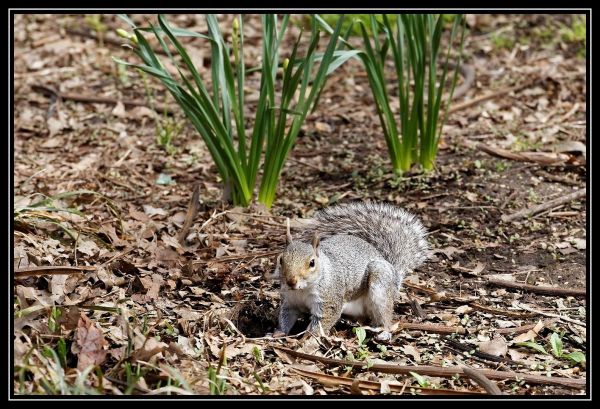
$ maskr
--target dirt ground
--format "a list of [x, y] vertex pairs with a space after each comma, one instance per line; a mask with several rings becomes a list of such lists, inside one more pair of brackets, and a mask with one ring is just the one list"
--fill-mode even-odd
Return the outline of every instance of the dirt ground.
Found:
[[[475, 82], [454, 104], [465, 106], [449, 114], [435, 170], [425, 174], [416, 168], [401, 178], [393, 174], [366, 75], [358, 61], [350, 61], [331, 75], [316, 113], [309, 116], [285, 166], [273, 208], [235, 208], [221, 201], [222, 186], [204, 143], [158, 82], [130, 69], [120, 69], [110, 57], [135, 61], [113, 33], [125, 24], [115, 16], [51, 15], [14, 15], [14, 327], [14, 393], [197, 394], [424, 394], [485, 393], [481, 387], [467, 377], [423, 373], [387, 373], [378, 370], [378, 364], [448, 367], [467, 365], [475, 368], [543, 376], [540, 382], [518, 376], [491, 379], [509, 395], [585, 395], [587, 304], [583, 295], [565, 295], [561, 290], [586, 290], [586, 203], [585, 196], [509, 222], [501, 218], [586, 188], [586, 57], [580, 17], [560, 15], [469, 16], [470, 31], [465, 44], [465, 62], [475, 70]], [[269, 338], [276, 324], [279, 304], [278, 284], [265, 279], [285, 241], [285, 218], [308, 218], [321, 207], [355, 200], [389, 201], [418, 215], [428, 230], [433, 253], [425, 265], [407, 277], [396, 311], [398, 326], [390, 344], [377, 343], [368, 327], [364, 341], [352, 330], [361, 323], [342, 318], [329, 337]], [[260, 24], [256, 16], [247, 16], [247, 64], [257, 63], [260, 54]], [[182, 246], [178, 239], [195, 185], [199, 185], [199, 211]], [[201, 15], [169, 15], [172, 24], [205, 33], [207, 27]], [[210, 50], [205, 40], [186, 40], [197, 66], [210, 65]], [[489, 283], [499, 278], [510, 284], [549, 285], [560, 292], [551, 295]], [[40, 274], [36, 266], [92, 266], [88, 270], [66, 274]], [[174, 129], [172, 145], [167, 149], [157, 143], [157, 122]], [[174, 108], [174, 116], [156, 115], [151, 106], [163, 103]], [[257, 100], [258, 84], [249, 82], [249, 107]], [[78, 101], [72, 97], [110, 98], [109, 104]], [[503, 157], [502, 149], [522, 154], [529, 162]], [[356, 366], [323, 362], [322, 357], [358, 362]], [[465, 102], [488, 95], [487, 99], [467, 106]], [[97, 365], [90, 373], [78, 373], [89, 364]], [[128, 100], [142, 101], [141, 107], [123, 104]], [[417, 317], [411, 303], [420, 304], [421, 316]], [[153, 16], [135, 16], [136, 21], [155, 20]]]

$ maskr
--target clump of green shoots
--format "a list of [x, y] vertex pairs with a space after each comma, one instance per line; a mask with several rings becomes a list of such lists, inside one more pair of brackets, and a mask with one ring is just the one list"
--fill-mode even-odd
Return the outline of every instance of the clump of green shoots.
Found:
[[[394, 21], [387, 14], [383, 14], [380, 21], [372, 14], [367, 22], [357, 19], [362, 34], [364, 47], [357, 55], [365, 66], [390, 156], [395, 173], [407, 172], [416, 161], [426, 170], [432, 170], [437, 153], [442, 127], [446, 119], [449, 105], [456, 85], [465, 30], [461, 14], [447, 16], [436, 14], [401, 14]], [[449, 59], [457, 37], [460, 38], [457, 63], [451, 76]], [[394, 109], [389, 86], [395, 80], [397, 87], [399, 104], [397, 117]], [[447, 49], [442, 51], [442, 38], [448, 24], [451, 25]], [[385, 67], [390, 58], [395, 69], [395, 78], [386, 72]], [[445, 94], [448, 83], [451, 89]], [[443, 107], [445, 113], [440, 116]], [[355, 48], [345, 43], [350, 49]]]
[[[260, 169], [262, 174], [257, 200], [268, 207], [272, 205], [283, 166], [307, 115], [315, 108], [327, 76], [350, 56], [339, 52], [334, 55], [343, 18], [340, 19], [324, 53], [317, 53], [321, 27], [314, 15], [310, 20], [310, 40], [303, 55], [299, 55], [300, 34], [288, 58], [280, 57], [280, 48], [291, 16], [262, 15], [262, 51], [261, 66], [253, 70], [247, 69], [244, 60], [244, 41], [243, 16], [236, 16], [233, 21], [231, 46], [225, 41], [215, 15], [207, 14], [208, 36], [173, 27], [163, 15], [158, 16], [158, 27], [139, 28], [126, 16], [121, 16], [133, 28], [133, 35], [121, 30], [118, 34], [131, 40], [130, 46], [143, 63], [133, 64], [118, 60], [122, 64], [136, 67], [160, 80], [169, 91], [204, 140], [235, 205], [248, 206], [252, 200]], [[211, 47], [210, 82], [198, 71], [178, 37], [191, 36], [208, 40]], [[260, 75], [259, 99], [255, 111], [247, 116], [245, 99], [246, 79], [251, 71], [258, 71]], [[167, 69], [145, 36], [147, 32], [152, 33], [177, 70], [177, 75], [173, 76]], [[173, 53], [166, 43], [175, 47]]]

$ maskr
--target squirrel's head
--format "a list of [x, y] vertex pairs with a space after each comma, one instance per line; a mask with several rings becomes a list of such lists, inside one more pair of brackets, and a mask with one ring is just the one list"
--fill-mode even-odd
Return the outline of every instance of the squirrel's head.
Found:
[[281, 284], [283, 288], [288, 288], [292, 290], [299, 290], [304, 289], [315, 283], [319, 277], [319, 262], [318, 257], [319, 237], [315, 234], [311, 243], [307, 243], [299, 241], [292, 241], [291, 234], [288, 233], [287, 240], [287, 247], [277, 260], [277, 267], [281, 280]]

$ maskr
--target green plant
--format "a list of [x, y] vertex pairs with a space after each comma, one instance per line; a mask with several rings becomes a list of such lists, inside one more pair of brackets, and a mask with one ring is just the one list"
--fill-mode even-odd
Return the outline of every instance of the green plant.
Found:
[[[442, 128], [448, 113], [448, 109], [457, 80], [465, 34], [465, 25], [461, 24], [462, 14], [454, 15], [445, 56], [440, 47], [443, 34], [445, 30], [445, 16], [437, 14], [401, 14], [394, 26], [385, 13], [380, 24], [375, 15], [370, 15], [369, 23], [358, 20], [363, 39], [364, 50], [356, 56], [364, 63], [394, 170], [399, 173], [409, 170], [413, 163], [419, 162], [426, 171], [432, 169], [437, 152]], [[385, 70], [386, 63], [390, 54], [395, 68], [399, 103], [399, 121], [396, 119], [388, 85], [391, 81]], [[449, 93], [444, 97], [450, 65], [448, 60], [459, 30], [460, 38], [458, 57], [450, 83]], [[445, 111], [440, 121], [440, 112], [445, 99]], [[444, 61], [440, 75], [438, 64], [439, 59]], [[355, 48], [345, 42], [350, 49]]]
[[[301, 33], [297, 39], [289, 57], [280, 62], [280, 47], [291, 16], [262, 15], [262, 65], [254, 70], [247, 70], [244, 61], [244, 41], [243, 18], [234, 17], [231, 47], [225, 42], [215, 15], [207, 14], [206, 19], [208, 30], [208, 36], [172, 27], [163, 15], [158, 16], [159, 27], [138, 28], [127, 16], [121, 16], [133, 29], [134, 35], [121, 30], [118, 34], [131, 40], [130, 46], [144, 64], [133, 64], [116, 59], [120, 63], [138, 68], [159, 79], [170, 92], [203, 138], [223, 180], [229, 189], [233, 204], [247, 206], [252, 200], [259, 170], [263, 171], [257, 200], [270, 208], [274, 200], [276, 189], [284, 163], [309, 112], [315, 108], [327, 76], [350, 57], [343, 53], [334, 54], [343, 17], [338, 23], [324, 53], [318, 55], [317, 48], [321, 32], [317, 19], [312, 15], [310, 28], [311, 38], [303, 58], [298, 55]], [[211, 93], [201, 74], [195, 67], [183, 45], [177, 39], [181, 36], [192, 36], [209, 40], [211, 47]], [[245, 111], [245, 82], [249, 71], [260, 71], [260, 91], [251, 133], [247, 135], [247, 119]], [[179, 78], [173, 78], [143, 34], [151, 31], [178, 71]], [[166, 39], [174, 46], [177, 58], [170, 52]], [[278, 81], [279, 66], [282, 68], [280, 88]]]
[[107, 26], [102, 21], [102, 15], [95, 14], [93, 15], [86, 15], [85, 20], [93, 31], [95, 31], [98, 35], [99, 41], [101, 46], [103, 46], [104, 35], [107, 30]]
[[50, 330], [54, 333], [58, 332], [60, 329], [59, 319], [62, 314], [60, 308], [54, 307], [52, 307], [48, 321], [48, 326]]
[[413, 372], [411, 371], [410, 373], [416, 380], [420, 387], [425, 388], [430, 386], [431, 385], [428, 379], [422, 376], [415, 372]]
[[[356, 22], [361, 21], [367, 23], [370, 19], [371, 14], [348, 14], [342, 26], [342, 32], [346, 33], [353, 36], [360, 36], [361, 32]], [[339, 14], [320, 14], [320, 17], [331, 26], [335, 26], [339, 20], [340, 16]], [[393, 26], [395, 26], [398, 16], [397, 14], [387, 14], [388, 17]], [[383, 21], [381, 16], [376, 16], [376, 18], [379, 22]], [[369, 26], [366, 27], [370, 36], [372, 33]]]
[[491, 37], [491, 41], [494, 47], [499, 50], [504, 49], [511, 50], [514, 46], [516, 41], [514, 35], [508, 33], [503, 32], [499, 33], [494, 33]]
[[[562, 337], [558, 333], [554, 332], [549, 338], [548, 345], [551, 349], [552, 353], [556, 358], [569, 360], [575, 363], [581, 363], [586, 361], [585, 354], [579, 351], [575, 351], [570, 353], [566, 353], [563, 348]], [[545, 348], [541, 345], [533, 341], [519, 342], [515, 345], [528, 347], [533, 349], [543, 354], [547, 355], [548, 353]]]
[[583, 58], [585, 58], [586, 54], [587, 26], [586, 16], [582, 15], [573, 15], [572, 18], [571, 26], [563, 26], [559, 31], [561, 38], [565, 41], [571, 43], [579, 47], [578, 51], [578, 55]]

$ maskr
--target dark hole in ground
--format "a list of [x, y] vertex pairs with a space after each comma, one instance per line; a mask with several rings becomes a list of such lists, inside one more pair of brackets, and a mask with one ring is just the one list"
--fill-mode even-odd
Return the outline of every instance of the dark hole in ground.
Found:
[[251, 337], [262, 337], [269, 333], [273, 333], [277, 324], [277, 320], [278, 308], [274, 308], [270, 305], [260, 302], [254, 301], [246, 303], [239, 313], [236, 325], [239, 330], [246, 336]]

